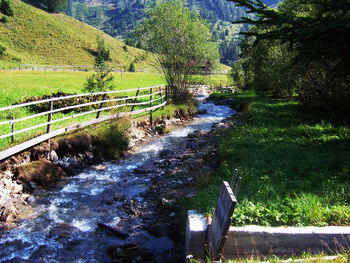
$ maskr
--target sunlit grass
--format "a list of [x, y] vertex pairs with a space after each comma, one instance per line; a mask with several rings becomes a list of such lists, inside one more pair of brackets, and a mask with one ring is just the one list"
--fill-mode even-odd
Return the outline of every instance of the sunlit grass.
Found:
[[349, 119], [340, 116], [308, 111], [297, 101], [266, 99], [260, 98], [252, 94], [245, 93], [236, 95], [216, 95], [217, 97], [224, 96], [231, 96], [237, 101], [233, 104], [245, 103], [247, 109], [244, 114], [242, 125], [225, 131], [220, 136], [218, 151], [222, 165], [215, 176], [200, 181], [200, 190], [191, 204], [192, 209], [200, 208], [204, 212], [210, 214], [214, 212], [216, 201], [213, 197], [218, 195], [222, 179], [230, 181], [232, 175], [235, 168], [239, 169], [243, 180], [233, 221], [234, 225], [256, 224], [261, 225], [289, 225], [300, 226], [313, 225], [317, 226], [334, 225], [350, 225], [350, 153], [350, 128]]

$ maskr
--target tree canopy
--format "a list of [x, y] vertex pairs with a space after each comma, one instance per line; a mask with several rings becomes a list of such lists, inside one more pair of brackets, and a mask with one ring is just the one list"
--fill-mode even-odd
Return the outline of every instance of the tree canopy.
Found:
[[[251, 88], [261, 92], [276, 96], [296, 96], [305, 103], [320, 108], [334, 109], [338, 107], [346, 106], [350, 97], [350, 54], [349, 50], [350, 42], [350, 2], [346, 0], [284, 0], [277, 9], [268, 8], [259, 0], [229, 0], [246, 7], [248, 13], [256, 13], [256, 16], [246, 17], [239, 22], [253, 24], [252, 30], [244, 33], [248, 38], [243, 42], [242, 47], [240, 66], [235, 66], [231, 75], [238, 80], [247, 88]], [[244, 73], [244, 78], [237, 78], [242, 75]]]
[[35, 6], [40, 8], [44, 8], [49, 12], [54, 12], [58, 11], [63, 10], [66, 8], [67, 8], [67, 0], [28, 0], [28, 2]]
[[171, 0], [167, 1], [159, 1], [152, 7], [147, 10], [148, 18], [138, 27], [139, 36], [146, 45], [148, 49], [157, 54], [158, 67], [163, 74], [174, 94], [174, 101], [180, 102], [186, 99], [186, 88], [191, 82], [193, 75], [209, 73], [214, 68], [218, 65], [219, 57], [218, 46], [213, 40], [212, 35], [207, 24], [195, 13], [186, 7], [182, 1], [178, 0]]
[[229, 0], [247, 8], [247, 13], [256, 13], [257, 17], [251, 18], [244, 17], [241, 21], [233, 23], [247, 23], [265, 28], [263, 32], [259, 31], [255, 31], [245, 32], [244, 34], [257, 37], [258, 42], [261, 39], [278, 40], [289, 44], [291, 48], [295, 49], [298, 55], [296, 60], [305, 63], [309, 63], [317, 61], [326, 60], [333, 62], [333, 73], [340, 74], [350, 74], [350, 54], [349, 50], [350, 42], [350, 0], [303, 0], [285, 1], [281, 4], [279, 9], [274, 9], [268, 8], [261, 0]]

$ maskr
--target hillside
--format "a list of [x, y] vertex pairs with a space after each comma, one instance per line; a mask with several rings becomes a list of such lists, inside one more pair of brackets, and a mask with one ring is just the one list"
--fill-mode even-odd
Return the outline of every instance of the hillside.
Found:
[[[102, 33], [98, 30], [75, 19], [62, 14], [50, 14], [17, 0], [12, 0], [12, 4], [15, 15], [9, 18], [9, 22], [5, 23], [0, 23], [0, 45], [6, 47], [6, 54], [0, 57], [0, 68], [18, 67], [19, 63], [25, 63], [47, 65], [94, 65], [94, 53], [96, 49], [96, 38], [98, 34], [103, 34], [106, 43], [110, 48], [112, 61], [110, 63], [111, 66], [120, 67], [129, 67], [130, 63], [134, 61], [137, 68], [150, 68], [149, 61], [152, 61], [152, 56], [148, 53], [137, 48], [129, 47], [125, 51], [123, 48], [124, 44], [109, 35]], [[0, 19], [2, 14], [0, 12]]]
[[[137, 0], [133, 1], [119, 0], [68, 0], [69, 7], [66, 13], [84, 22], [102, 30], [110, 35], [124, 40], [129, 44], [142, 48], [142, 43], [139, 43], [133, 36], [133, 31], [136, 26], [145, 16], [145, 8], [155, 0]], [[239, 33], [242, 29], [246, 31], [248, 26], [234, 25], [230, 22], [238, 20], [245, 14], [244, 9], [236, 6], [231, 2], [224, 0], [186, 0], [187, 6], [197, 12], [203, 18], [208, 21], [212, 29], [214, 37], [218, 41], [220, 46], [221, 62], [227, 65], [231, 65], [238, 57], [239, 51], [238, 44], [241, 37]], [[268, 6], [276, 4], [280, 0], [263, 0]]]

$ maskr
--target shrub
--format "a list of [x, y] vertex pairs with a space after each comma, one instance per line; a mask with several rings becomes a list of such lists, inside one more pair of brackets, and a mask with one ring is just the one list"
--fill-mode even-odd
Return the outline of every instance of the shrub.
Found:
[[126, 52], [128, 52], [128, 48], [125, 44], [123, 47], [123, 50]]
[[94, 144], [96, 147], [96, 154], [106, 159], [115, 159], [124, 156], [124, 153], [127, 151], [129, 142], [127, 135], [127, 131], [130, 126], [130, 122], [125, 119], [120, 119], [111, 121], [105, 125], [101, 126], [95, 131], [95, 135], [93, 136]]
[[0, 7], [0, 11], [5, 15], [9, 16], [13, 16], [14, 14], [12, 7], [9, 0], [2, 0]]
[[5, 15], [6, 16], [3, 16], [0, 20], [1, 23], [5, 23], [4, 24], [9, 22], [9, 17]]
[[130, 64], [128, 71], [129, 69], [129, 72], [135, 72], [136, 68], [135, 70], [135, 66], [133, 62]]
[[0, 43], [0, 56], [2, 56], [6, 54], [6, 52], [7, 48]]

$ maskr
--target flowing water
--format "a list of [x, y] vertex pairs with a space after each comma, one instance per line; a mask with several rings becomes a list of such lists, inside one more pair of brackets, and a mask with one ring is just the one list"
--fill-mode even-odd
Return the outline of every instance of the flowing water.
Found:
[[[134, 169], [140, 167], [144, 168], [153, 164], [154, 160], [159, 159], [159, 152], [165, 149], [178, 149], [186, 146], [186, 135], [195, 130], [209, 130], [212, 124], [235, 113], [230, 108], [209, 103], [205, 104], [200, 103], [199, 109], [207, 109], [207, 114], [200, 115], [190, 122], [165, 136], [154, 139], [144, 145], [135, 153], [125, 159], [104, 163], [105, 169], [99, 171], [91, 167], [74, 177], [66, 178], [58, 182], [54, 188], [36, 192], [36, 200], [33, 205], [33, 214], [31, 218], [21, 221], [16, 228], [7, 231], [0, 236], [0, 262], [16, 258], [16, 260], [23, 259], [33, 263], [40, 258], [40, 262], [111, 262], [105, 250], [110, 246], [123, 244], [125, 241], [109, 234], [97, 227], [98, 222], [115, 225], [123, 221], [128, 222], [130, 231], [132, 232], [126, 241], [133, 242], [141, 242], [146, 249], [154, 253], [165, 251], [171, 249], [172, 241], [166, 237], [156, 238], [145, 231], [140, 229], [141, 219], [135, 218], [131, 219], [121, 207], [122, 202], [112, 201], [115, 193], [123, 193], [129, 198], [133, 198], [147, 207], [147, 199], [142, 196], [150, 186], [151, 174], [135, 174]], [[65, 223], [68, 228], [64, 235], [57, 236], [57, 226], [61, 223]]]

